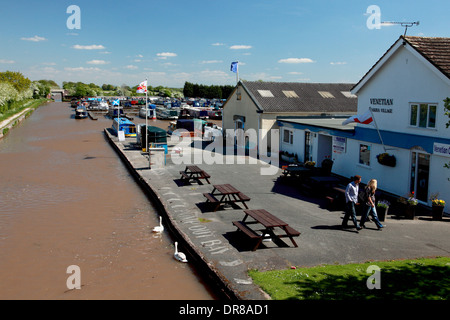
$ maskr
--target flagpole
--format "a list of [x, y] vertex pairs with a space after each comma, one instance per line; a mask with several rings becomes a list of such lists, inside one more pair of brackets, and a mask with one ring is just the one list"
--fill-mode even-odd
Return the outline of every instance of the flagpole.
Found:
[[147, 89], [148, 86], [147, 81], [147, 77], [146, 80], [146, 86], [145, 90], [146, 96], [146, 121], [145, 136], [145, 140], [146, 152], [148, 152], [148, 140], [147, 142], [148, 136], [147, 128], [148, 124], [148, 106]]
[[386, 152], [386, 149], [380, 133], [378, 126], [376, 122], [376, 120], [372, 111], [372, 109], [373, 108], [369, 107], [370, 112], [372, 116], [372, 118], [373, 120], [378, 134], [381, 142], [383, 146], [384, 151]]
[[238, 84], [239, 80], [239, 61], [237, 61], [236, 77], [236, 81]]

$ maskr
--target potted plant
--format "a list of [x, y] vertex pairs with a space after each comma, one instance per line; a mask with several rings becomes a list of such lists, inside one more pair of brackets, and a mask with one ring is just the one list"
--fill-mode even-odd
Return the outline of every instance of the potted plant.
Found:
[[385, 218], [388, 212], [389, 207], [390, 203], [386, 200], [381, 200], [377, 202], [377, 216], [378, 214], [379, 221], [385, 221]]
[[418, 201], [415, 197], [414, 195], [414, 191], [410, 193], [407, 198], [401, 197], [397, 201], [405, 205], [405, 215], [407, 219], [414, 219], [415, 217], [415, 209], [418, 203]]
[[324, 174], [329, 175], [331, 174], [333, 164], [333, 160], [332, 160], [328, 157], [326, 157], [322, 162], [321, 166], [324, 173]]
[[315, 165], [315, 161], [308, 161], [306, 162], [305, 163], [305, 167], [309, 168], [313, 168]]
[[445, 207], [445, 201], [441, 199], [438, 199], [439, 193], [438, 193], [431, 195], [430, 199], [432, 202], [432, 216], [433, 220], [442, 220], [444, 207]]
[[396, 159], [394, 155], [390, 155], [387, 153], [383, 153], [376, 156], [379, 163], [386, 166], [395, 167], [396, 165]]

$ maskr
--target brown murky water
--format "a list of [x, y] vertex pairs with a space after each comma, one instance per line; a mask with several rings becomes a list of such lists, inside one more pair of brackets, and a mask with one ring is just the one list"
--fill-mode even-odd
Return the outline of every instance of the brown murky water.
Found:
[[[166, 233], [158, 237], [150, 230], [159, 223], [158, 214], [105, 139], [102, 130], [113, 122], [108, 118], [99, 115], [98, 121], [73, 119], [73, 109], [66, 103], [51, 103], [37, 109], [34, 113], [0, 142], [0, 299], [125, 299], [208, 300], [217, 298], [197, 275], [191, 264], [182, 264], [173, 259], [173, 240]], [[71, 274], [65, 273], [70, 265], [79, 265], [81, 272], [81, 290], [69, 290], [65, 282]]]

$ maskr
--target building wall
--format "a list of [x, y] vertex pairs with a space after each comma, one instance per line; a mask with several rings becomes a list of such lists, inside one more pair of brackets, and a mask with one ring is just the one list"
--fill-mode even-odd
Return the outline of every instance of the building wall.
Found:
[[[357, 92], [358, 98], [358, 114], [362, 114], [370, 107], [380, 109], [373, 113], [379, 129], [384, 130], [409, 134], [405, 139], [413, 139], [419, 135], [433, 138], [450, 139], [450, 129], [446, 128], [445, 124], [449, 119], [444, 113], [444, 99], [450, 95], [450, 87], [448, 79], [436, 70], [415, 53], [401, 46], [367, 83]], [[392, 148], [390, 143], [395, 144], [395, 141], [384, 141], [388, 153], [395, 155], [398, 164], [393, 168], [381, 165], [377, 161], [376, 156], [384, 151], [382, 145], [371, 143], [371, 163], [369, 167], [359, 164], [359, 144], [364, 142], [358, 140], [348, 139], [347, 154], [336, 156], [333, 171], [346, 176], [360, 174], [365, 182], [372, 178], [377, 179], [379, 188], [401, 196], [406, 196], [410, 191], [412, 154], [415, 149]], [[439, 192], [439, 197], [445, 200], [448, 204], [445, 211], [450, 213], [450, 169], [444, 168], [444, 164], [450, 162], [450, 158], [428, 153], [430, 157], [428, 192], [428, 198], [434, 193]], [[418, 128], [410, 125], [410, 103], [431, 103], [437, 105], [435, 128]], [[370, 99], [392, 99], [392, 105], [382, 105], [375, 103]], [[417, 150], [421, 149], [420, 143], [417, 143]], [[358, 123], [359, 128], [365, 126]], [[432, 202], [428, 200], [428, 206]]]
[[[401, 46], [382, 67], [362, 88], [357, 94], [358, 98], [358, 114], [362, 114], [370, 107], [380, 109], [380, 112], [374, 112], [375, 119], [380, 130], [386, 130], [430, 136], [450, 137], [450, 130], [445, 128], [445, 124], [448, 119], [444, 114], [444, 104], [443, 100], [450, 95], [450, 86], [437, 74], [430, 69], [430, 67], [408, 50]], [[436, 129], [429, 129], [413, 127], [409, 125], [410, 117], [410, 103], [433, 103], [437, 104]], [[393, 99], [393, 105], [382, 105], [371, 103], [371, 99]], [[392, 114], [387, 112], [392, 110]]]
[[[234, 92], [224, 106], [223, 111], [223, 120], [222, 124], [224, 129], [235, 129], [235, 123], [233, 117], [236, 115], [245, 116], [245, 125], [244, 130], [247, 130], [249, 128], [258, 128], [258, 123], [257, 108], [253, 101], [243, 88], [239, 86]], [[240, 92], [241, 96], [241, 100], [237, 100], [237, 92]]]

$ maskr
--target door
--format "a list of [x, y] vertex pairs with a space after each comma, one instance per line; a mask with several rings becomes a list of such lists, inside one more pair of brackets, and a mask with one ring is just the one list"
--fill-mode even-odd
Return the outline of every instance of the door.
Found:
[[239, 147], [244, 147], [244, 123], [241, 119], [235, 121], [235, 127], [236, 145]]
[[413, 151], [411, 155], [411, 170], [410, 187], [410, 191], [413, 192], [415, 196], [418, 200], [426, 203], [428, 200], [429, 169], [430, 161], [430, 155], [422, 152]]
[[311, 161], [312, 159], [312, 136], [311, 132], [307, 131], [305, 131], [305, 143], [304, 158], [304, 162]]

